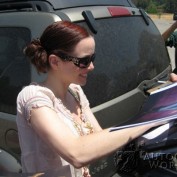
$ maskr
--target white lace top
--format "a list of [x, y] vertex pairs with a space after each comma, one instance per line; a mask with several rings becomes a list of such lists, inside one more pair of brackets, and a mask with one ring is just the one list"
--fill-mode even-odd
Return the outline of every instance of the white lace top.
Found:
[[[56, 169], [60, 167], [69, 164], [63, 159], [55, 152], [38, 136], [30, 125], [30, 113], [31, 109], [46, 106], [56, 111], [58, 118], [65, 122], [76, 136], [80, 136], [78, 132], [73, 123], [70, 111], [66, 109], [60, 99], [56, 98], [52, 91], [45, 87], [40, 86], [36, 83], [32, 83], [32, 84], [24, 88], [19, 94], [17, 100], [17, 118], [16, 120], [18, 129], [20, 145], [22, 153], [21, 154], [22, 170], [26, 173], [34, 173], [49, 170]], [[83, 116], [87, 123], [89, 122], [89, 116], [84, 114], [85, 110], [89, 107], [89, 103], [84, 93], [80, 86], [74, 84], [70, 84], [70, 89], [79, 95]], [[83, 169], [76, 169], [71, 165], [72, 176], [79, 177], [85, 176], [83, 173]], [[89, 130], [84, 126], [84, 122], [81, 128], [83, 134], [88, 134]]]

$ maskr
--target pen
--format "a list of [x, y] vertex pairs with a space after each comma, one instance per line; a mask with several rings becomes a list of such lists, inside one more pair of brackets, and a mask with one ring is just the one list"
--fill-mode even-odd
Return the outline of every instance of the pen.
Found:
[[159, 79], [158, 83], [166, 83], [168, 81], [160, 81]]

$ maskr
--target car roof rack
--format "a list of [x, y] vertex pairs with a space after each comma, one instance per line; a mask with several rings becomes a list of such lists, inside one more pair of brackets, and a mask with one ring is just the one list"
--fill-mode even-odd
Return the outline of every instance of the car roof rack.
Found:
[[131, 0], [98, 0], [94, 1], [88, 0], [74, 0], [74, 4], [73, 1], [73, 0], [34, 0], [0, 0], [0, 10], [19, 10], [38, 11], [43, 11], [47, 12], [54, 11], [60, 9], [71, 8], [75, 7], [92, 6], [114, 6], [112, 5], [131, 7], [135, 7]]

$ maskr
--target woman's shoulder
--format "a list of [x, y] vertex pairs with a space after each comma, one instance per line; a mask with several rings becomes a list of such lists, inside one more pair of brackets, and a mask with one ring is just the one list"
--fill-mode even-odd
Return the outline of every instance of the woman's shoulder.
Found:
[[46, 96], [52, 99], [54, 98], [54, 95], [52, 91], [45, 87], [41, 86], [37, 83], [31, 83], [30, 85], [23, 87], [23, 88], [19, 93], [17, 99], [17, 100], [21, 99], [25, 100], [24, 101], [34, 97], [37, 96]]
[[26, 93], [27, 91], [27, 93], [32, 92], [30, 93], [34, 92], [40, 88], [38, 87], [37, 83], [32, 83], [28, 85], [23, 87], [21, 91], [20, 90], [20, 94]]

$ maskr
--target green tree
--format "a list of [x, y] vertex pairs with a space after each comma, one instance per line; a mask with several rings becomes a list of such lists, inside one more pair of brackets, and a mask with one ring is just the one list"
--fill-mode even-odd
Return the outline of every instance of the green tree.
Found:
[[137, 0], [136, 4], [137, 6], [138, 7], [142, 7], [140, 8], [146, 9], [149, 5], [151, 0]]
[[132, 1], [137, 7], [145, 9], [148, 13], [161, 13], [165, 12], [168, 13], [172, 13], [177, 12], [177, 0], [132, 0]]
[[158, 13], [158, 9], [156, 5], [154, 4], [156, 3], [151, 2], [153, 3], [150, 3], [148, 7], [147, 6], [146, 10], [148, 13], [157, 14]]
[[172, 13], [177, 12], [177, 0], [166, 0], [165, 7], [165, 11], [169, 13]]

